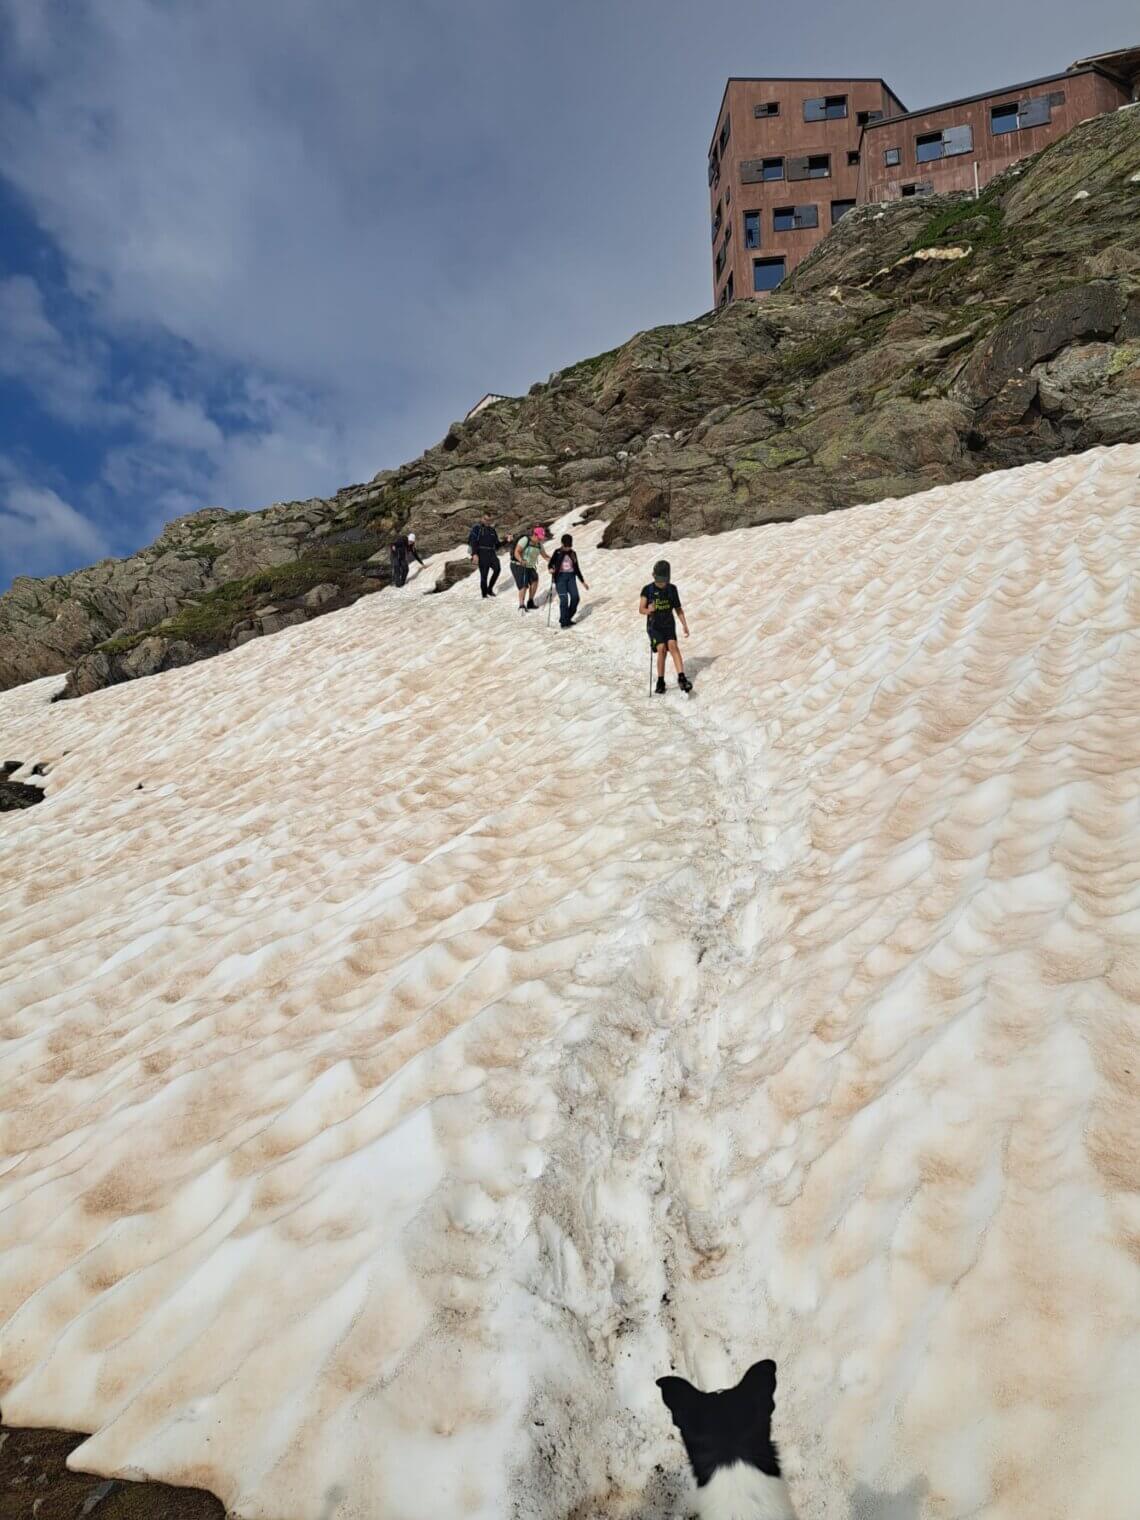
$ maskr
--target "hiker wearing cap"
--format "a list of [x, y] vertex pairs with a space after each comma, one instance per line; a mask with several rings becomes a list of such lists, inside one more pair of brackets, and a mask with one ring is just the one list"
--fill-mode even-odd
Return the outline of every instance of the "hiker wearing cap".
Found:
[[692, 689], [690, 681], [684, 671], [682, 658], [677, 641], [674, 613], [679, 618], [686, 637], [689, 631], [678, 589], [671, 582], [671, 570], [668, 561], [660, 560], [653, 566], [653, 580], [641, 589], [639, 612], [645, 618], [651, 649], [656, 657], [657, 678], [655, 692], [660, 695], [667, 689], [664, 675], [666, 653], [671, 654], [677, 673], [678, 686], [686, 693]]
[[407, 580], [409, 569], [409, 559], [414, 558], [422, 567], [424, 563], [415, 547], [415, 533], [399, 534], [390, 547], [392, 582], [397, 587], [403, 586]]
[[468, 549], [479, 568], [481, 597], [495, 597], [494, 585], [498, 578], [501, 570], [498, 551], [507, 546], [507, 541], [500, 539], [496, 528], [492, 525], [489, 513], [484, 512], [479, 522], [472, 527], [468, 540]]
[[562, 534], [560, 547], [553, 551], [549, 561], [552, 584], [559, 597], [560, 617], [560, 628], [571, 627], [579, 605], [578, 580], [588, 590], [588, 586], [581, 571], [577, 555], [572, 546], [572, 535]]
[[534, 595], [538, 582], [537, 562], [540, 556], [545, 561], [548, 557], [542, 545], [547, 536], [546, 529], [540, 525], [536, 525], [515, 542], [512, 557], [512, 572], [519, 595], [519, 611], [537, 610]]

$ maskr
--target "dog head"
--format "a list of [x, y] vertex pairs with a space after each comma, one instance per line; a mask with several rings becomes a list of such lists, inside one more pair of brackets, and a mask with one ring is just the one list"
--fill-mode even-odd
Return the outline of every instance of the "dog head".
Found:
[[776, 1363], [768, 1358], [753, 1365], [734, 1388], [715, 1392], [701, 1392], [682, 1377], [668, 1376], [656, 1380], [663, 1399], [683, 1439], [698, 1486], [704, 1486], [718, 1468], [742, 1461], [773, 1477], [780, 1477], [779, 1455], [771, 1437], [771, 1420], [774, 1409], [776, 1382]]

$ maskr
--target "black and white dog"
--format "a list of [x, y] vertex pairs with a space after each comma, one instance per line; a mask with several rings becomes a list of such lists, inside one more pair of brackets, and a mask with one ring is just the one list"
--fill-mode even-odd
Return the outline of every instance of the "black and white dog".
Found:
[[733, 1389], [709, 1393], [699, 1391], [683, 1378], [667, 1375], [656, 1382], [683, 1440], [698, 1487], [696, 1509], [701, 1520], [796, 1520], [771, 1434], [776, 1384], [776, 1363], [765, 1359], [753, 1365]]

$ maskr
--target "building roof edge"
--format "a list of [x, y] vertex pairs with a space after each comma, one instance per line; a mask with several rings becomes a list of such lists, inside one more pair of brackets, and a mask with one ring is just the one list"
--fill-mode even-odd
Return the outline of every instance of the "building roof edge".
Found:
[[998, 87], [879, 119], [864, 126], [863, 131], [877, 130], [891, 124], [996, 97], [1022, 91], [1087, 73], [1099, 74], [1115, 83], [1120, 82], [1106, 70], [1093, 63], [1061, 70], [1049, 75]]

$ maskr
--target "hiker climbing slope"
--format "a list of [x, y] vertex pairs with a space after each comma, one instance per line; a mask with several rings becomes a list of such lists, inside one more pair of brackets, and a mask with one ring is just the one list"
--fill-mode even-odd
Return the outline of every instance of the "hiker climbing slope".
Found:
[[691, 683], [684, 671], [683, 662], [677, 641], [675, 615], [679, 618], [687, 638], [689, 631], [678, 588], [672, 584], [670, 563], [661, 559], [653, 566], [653, 580], [641, 589], [639, 609], [641, 615], [646, 617], [646, 625], [651, 647], [656, 657], [657, 678], [655, 690], [658, 695], [665, 692], [666, 684], [664, 676], [666, 653], [671, 654], [677, 673], [678, 686], [685, 692], [692, 690]]
[[499, 538], [497, 528], [493, 526], [488, 513], [483, 513], [479, 522], [472, 527], [467, 542], [472, 558], [478, 563], [480, 580], [480, 592], [483, 597], [494, 596], [494, 585], [498, 578], [501, 570], [498, 552], [508, 544]]
[[516, 541], [512, 555], [512, 572], [519, 595], [519, 611], [536, 610], [534, 595], [539, 581], [537, 563], [540, 556], [545, 561], [548, 557], [542, 546], [547, 536], [546, 529], [540, 525], [536, 525]]
[[410, 558], [414, 558], [422, 567], [424, 563], [415, 547], [415, 533], [399, 534], [391, 545], [390, 553], [392, 581], [395, 586], [404, 586], [408, 576]]
[[581, 571], [571, 534], [562, 534], [560, 547], [552, 552], [549, 562], [552, 583], [559, 597], [560, 617], [559, 627], [564, 628], [571, 627], [579, 605], [578, 580], [588, 590], [588, 585]]

